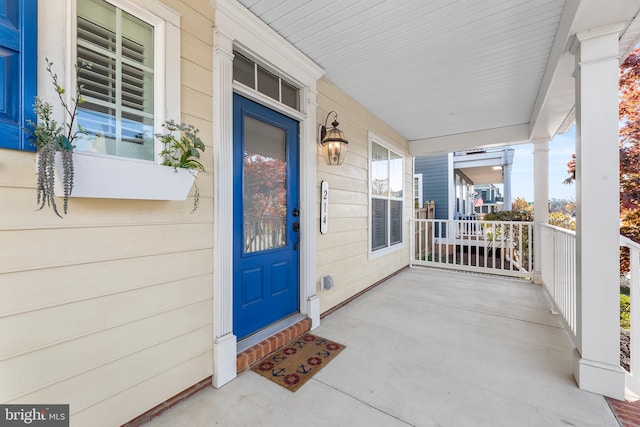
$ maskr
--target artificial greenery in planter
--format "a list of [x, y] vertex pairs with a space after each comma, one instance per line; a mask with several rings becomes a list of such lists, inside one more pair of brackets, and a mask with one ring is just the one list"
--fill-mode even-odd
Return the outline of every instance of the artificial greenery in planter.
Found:
[[[77, 117], [78, 105], [85, 102], [81, 95], [82, 87], [78, 84], [76, 88], [75, 97], [71, 97], [72, 106], [67, 103], [64, 96], [65, 90], [58, 82], [58, 77], [52, 70], [53, 63], [46, 58], [46, 68], [52, 79], [52, 83], [58, 96], [65, 113], [65, 125], [60, 125], [52, 118], [53, 108], [51, 104], [37, 97], [33, 106], [34, 110], [38, 119], [37, 124], [30, 120], [27, 122], [28, 126], [25, 130], [30, 135], [29, 139], [36, 148], [38, 153], [37, 168], [37, 198], [38, 210], [43, 209], [46, 205], [51, 207], [56, 215], [62, 218], [57, 207], [54, 194], [55, 178], [55, 159], [57, 151], [61, 154], [63, 169], [62, 179], [63, 197], [63, 212], [67, 215], [68, 205], [68, 199], [72, 192], [74, 175], [73, 158], [74, 141], [78, 134], [84, 133], [79, 125], [74, 130], [74, 123]], [[82, 63], [76, 67], [76, 71], [85, 68], [90, 68], [88, 64]]]
[[[56, 154], [60, 153], [62, 164], [63, 213], [68, 214], [68, 200], [73, 190], [74, 178], [73, 149], [75, 141], [78, 135], [87, 133], [76, 123], [79, 104], [86, 102], [81, 95], [82, 87], [79, 83], [76, 87], [75, 97], [70, 98], [70, 105], [65, 98], [65, 89], [59, 84], [57, 75], [52, 70], [53, 63], [46, 58], [46, 68], [52, 79], [52, 83], [64, 110], [64, 124], [60, 124], [52, 118], [53, 108], [51, 104], [37, 97], [33, 106], [38, 119], [36, 123], [29, 121], [25, 130], [38, 151], [37, 166], [37, 203], [40, 210], [50, 205], [55, 214], [62, 218], [55, 200], [55, 184]], [[162, 125], [167, 129], [167, 133], [154, 135], [165, 145], [160, 154], [162, 158], [162, 165], [167, 166], [186, 169], [195, 177], [198, 171], [205, 171], [204, 167], [198, 159], [205, 147], [198, 135], [199, 130], [193, 126], [169, 120]], [[195, 184], [195, 188], [193, 213], [199, 206], [199, 187]], [[86, 62], [76, 65], [76, 72], [92, 68]], [[177, 131], [182, 132], [179, 138], [173, 135]]]
[[[204, 152], [205, 146], [201, 139], [197, 135], [199, 131], [193, 125], [181, 123], [179, 124], [172, 120], [168, 120], [161, 125], [169, 132], [161, 134], [156, 134], [156, 136], [164, 146], [160, 154], [163, 159], [162, 165], [177, 168], [187, 169], [195, 176], [199, 170], [205, 172], [205, 168], [199, 160], [201, 152]], [[191, 213], [195, 212], [199, 206], [199, 198], [200, 194], [198, 185], [194, 182], [194, 205]], [[181, 134], [179, 139], [173, 134], [178, 130]]]

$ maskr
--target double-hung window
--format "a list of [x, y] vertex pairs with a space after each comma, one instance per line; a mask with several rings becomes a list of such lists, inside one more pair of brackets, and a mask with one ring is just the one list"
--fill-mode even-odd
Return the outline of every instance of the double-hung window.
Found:
[[162, 42], [157, 35], [158, 23], [151, 14], [137, 15], [125, 8], [129, 3], [122, 0], [76, 0], [76, 52], [78, 64], [89, 63], [89, 68], [79, 67], [77, 78], [82, 88], [82, 95], [85, 101], [78, 107], [78, 124], [85, 133], [76, 142], [77, 150], [145, 160], [155, 160], [154, 137], [155, 129], [162, 116], [157, 106], [162, 104], [157, 98], [162, 96], [161, 82], [157, 83], [157, 71], [160, 67], [156, 58], [157, 44]]
[[370, 138], [370, 183], [371, 205], [371, 251], [374, 252], [386, 249], [402, 243], [403, 236], [404, 168], [404, 159], [401, 155], [389, 148], [378, 138]]

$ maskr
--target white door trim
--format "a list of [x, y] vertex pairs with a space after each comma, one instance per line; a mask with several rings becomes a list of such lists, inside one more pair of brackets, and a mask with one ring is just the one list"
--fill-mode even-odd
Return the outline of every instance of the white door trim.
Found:
[[213, 98], [214, 156], [214, 274], [213, 293], [214, 387], [220, 387], [236, 377], [236, 338], [233, 334], [233, 235], [232, 228], [233, 176], [232, 164], [233, 154], [233, 111], [232, 107], [233, 87], [233, 48], [238, 46], [301, 87], [300, 150], [300, 181], [299, 185], [301, 221], [300, 244], [300, 311], [312, 319], [312, 328], [319, 326], [319, 301], [316, 294], [316, 162], [317, 158], [316, 137], [316, 83], [324, 71], [235, 0], [209, 0], [215, 12], [214, 53], [214, 94]]

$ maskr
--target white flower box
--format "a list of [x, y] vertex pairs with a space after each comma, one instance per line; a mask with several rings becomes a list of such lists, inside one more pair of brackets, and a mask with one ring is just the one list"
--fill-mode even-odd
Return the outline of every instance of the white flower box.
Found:
[[[185, 200], [187, 197], [197, 175], [197, 170], [170, 167], [161, 165], [148, 161], [74, 152], [73, 156], [74, 164], [74, 183], [71, 197], [125, 199], [156, 200]], [[62, 185], [62, 161], [60, 153], [56, 153], [56, 171], [55, 192], [56, 196], [63, 196]]]

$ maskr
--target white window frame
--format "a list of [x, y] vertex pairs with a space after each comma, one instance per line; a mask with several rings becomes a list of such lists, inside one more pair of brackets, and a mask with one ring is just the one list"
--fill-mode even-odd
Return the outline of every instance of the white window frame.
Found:
[[[103, 0], [154, 26], [154, 132], [162, 132], [162, 123], [168, 119], [181, 120], [180, 95], [180, 51], [180, 15], [157, 0]], [[66, 7], [62, 7], [58, 1], [39, 1], [39, 69], [44, 69], [44, 60], [45, 56], [54, 62], [53, 68], [67, 88], [67, 102], [71, 102], [70, 98], [74, 91], [68, 88], [75, 88], [76, 38], [76, 0], [65, 0]], [[41, 97], [53, 103], [57, 99], [57, 95], [51, 86], [50, 79], [47, 73], [38, 73], [38, 92]], [[97, 153], [81, 152], [82, 154], [108, 157], [115, 160], [128, 160], [150, 162], [150, 160], [129, 159]], [[154, 163], [160, 163], [159, 153], [162, 145], [154, 139]], [[54, 108], [59, 115], [56, 119], [63, 123], [64, 118], [58, 108]], [[60, 22], [66, 23], [64, 31], [60, 29]], [[61, 62], [61, 58], [66, 58], [65, 63]]]
[[[154, 27], [154, 76], [153, 80], [154, 88], [154, 105], [153, 109], [154, 129], [154, 134], [162, 132], [162, 124], [166, 118], [180, 121], [179, 115], [174, 117], [168, 116], [164, 110], [165, 105], [180, 104], [180, 99], [165, 103], [165, 98], [168, 94], [164, 84], [170, 85], [172, 80], [168, 75], [165, 79], [165, 66], [169, 61], [180, 63], [180, 50], [173, 47], [169, 50], [165, 19], [154, 12], [167, 10], [164, 6], [154, 0], [145, 3], [153, 11], [147, 10], [136, 4], [134, 0], [102, 0]], [[70, 43], [72, 63], [77, 64], [77, 39], [76, 35], [77, 21], [77, 15], [76, 4], [78, 0], [72, 0], [73, 12], [71, 18], [71, 38]], [[160, 162], [159, 154], [163, 147], [154, 136], [153, 160], [134, 159], [134, 160]], [[72, 83], [68, 87], [75, 87], [77, 76], [74, 70], [72, 77]], [[101, 155], [117, 158], [121, 157], [98, 153], [84, 152], [82, 153]]]
[[[276, 110], [297, 120], [299, 120], [304, 117], [301, 93], [302, 91], [300, 82], [294, 81], [289, 77], [282, 74], [272, 67], [262, 62], [246, 50], [239, 46], [234, 46], [234, 62], [237, 55], [241, 56], [253, 63], [253, 85], [249, 86], [235, 79], [235, 73], [233, 77], [233, 83], [234, 91], [259, 103], [265, 104], [268, 106], [275, 106]], [[258, 83], [258, 68], [262, 68], [266, 72], [271, 74], [278, 79], [278, 99], [273, 98], [260, 90]], [[282, 101], [282, 84], [286, 84], [295, 88], [297, 92], [297, 108], [292, 107]]]
[[[154, 26], [154, 124], [155, 133], [161, 131], [163, 122], [168, 119], [181, 120], [181, 74], [180, 70], [181, 56], [181, 38], [180, 15], [157, 0], [106, 0], [111, 4], [149, 23]], [[74, 150], [74, 162], [78, 170], [104, 171], [76, 181], [72, 197], [88, 197], [128, 199], [177, 200], [171, 195], [159, 194], [155, 184], [165, 173], [166, 167], [160, 165], [161, 144], [154, 138], [154, 160], [143, 160]], [[74, 91], [68, 88], [75, 88], [76, 34], [76, 0], [39, 1], [38, 26], [38, 69], [44, 70], [46, 57], [54, 63], [53, 68], [66, 88], [66, 100], [69, 104]], [[38, 96], [56, 106], [58, 97], [52, 85], [48, 73], [40, 72], [38, 76]], [[54, 108], [53, 118], [60, 123], [65, 123], [65, 118], [60, 108]], [[119, 180], [113, 181], [113, 171], [117, 171]]]
[[[424, 207], [423, 204], [424, 203], [423, 198], [423, 175], [424, 174], [420, 173], [418, 174], [414, 174], [413, 187], [414, 193], [413, 198], [413, 202], [415, 206], [416, 197], [418, 200], [418, 209], [422, 209]], [[415, 188], [416, 184], [416, 180], [417, 182], [417, 187], [418, 185], [417, 194], [415, 194], [416, 192]]]
[[[162, 131], [161, 125], [165, 118], [163, 108], [165, 102], [164, 98], [165, 94], [164, 86], [165, 44], [165, 22], [162, 18], [139, 7], [126, 0], [101, 0], [139, 19], [154, 28], [153, 40], [154, 45], [153, 82], [153, 90], [154, 102], [153, 107], [154, 135]], [[77, 9], [72, 16], [72, 41], [71, 54], [74, 65], [77, 63], [77, 48], [78, 44], [77, 35]], [[136, 159], [156, 162], [159, 163], [159, 154], [162, 149], [161, 145], [154, 136], [152, 140], [154, 145], [153, 150], [153, 159]], [[73, 84], [68, 87], [76, 87], [77, 73], [73, 72]], [[116, 110], [121, 110], [120, 100], [116, 100]], [[74, 6], [76, 5], [78, 0], [74, 0]], [[124, 157], [122, 156], [114, 155], [113, 157]], [[122, 124], [116, 124], [117, 128]], [[116, 73], [121, 72], [121, 70], [117, 70]], [[94, 153], [99, 154], [108, 155], [103, 153]]]
[[[368, 133], [368, 167], [369, 195], [368, 214], [369, 222], [368, 237], [369, 259], [374, 259], [401, 250], [405, 247], [405, 223], [404, 219], [406, 216], [406, 202], [407, 192], [405, 175], [406, 167], [406, 157], [402, 154], [403, 150], [383, 139], [372, 132]], [[373, 143], [375, 143], [398, 155], [402, 160], [402, 176], [403, 194], [402, 198], [397, 198], [389, 196], [385, 197], [378, 196], [374, 196], [372, 191], [373, 181], [371, 166]], [[387, 246], [373, 251], [373, 235], [372, 237], [373, 226], [372, 199], [380, 199], [385, 199], [389, 201], [400, 201], [402, 205], [401, 232], [400, 230], [401, 241], [394, 244], [390, 243], [391, 226], [390, 228], [391, 217], [390, 213], [391, 203], [387, 203]], [[413, 197], [411, 202], [413, 210]]]

